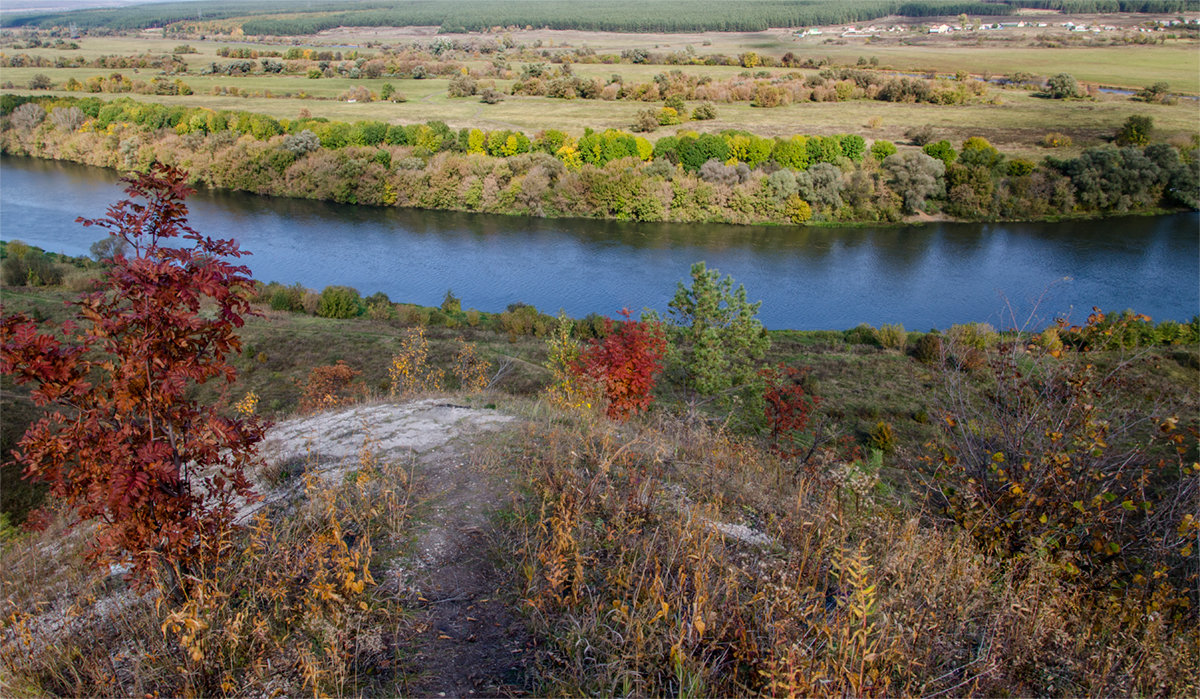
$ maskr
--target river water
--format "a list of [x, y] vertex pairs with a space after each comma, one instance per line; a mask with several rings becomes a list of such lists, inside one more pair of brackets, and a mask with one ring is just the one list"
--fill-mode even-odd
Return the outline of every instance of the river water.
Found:
[[[1108, 310], [1133, 309], [1157, 319], [1187, 320], [1200, 311], [1200, 217], [1197, 213], [1058, 223], [946, 224], [868, 228], [749, 227], [708, 224], [653, 224], [571, 219], [550, 220], [450, 212], [361, 207], [204, 190], [189, 200], [192, 226], [206, 235], [235, 239], [253, 255], [243, 259], [260, 281], [298, 282], [318, 290], [329, 284], [351, 285], [366, 295], [381, 290], [393, 300], [437, 306], [449, 288], [469, 307], [496, 312], [517, 301], [553, 314], [560, 308], [575, 316], [647, 307], [665, 311], [678, 282], [687, 278], [691, 264], [702, 260], [745, 286], [750, 299], [763, 301], [759, 317], [770, 328], [843, 329], [860, 324], [902, 323], [912, 331], [982, 320], [1004, 328], [1023, 323], [1035, 309], [1039, 325], [1063, 314], [1080, 323], [1095, 305]], [[83, 255], [102, 232], [74, 223], [76, 216], [99, 217], [123, 194], [112, 171], [66, 163], [6, 157], [0, 160], [0, 239], [19, 239], [51, 251]]]

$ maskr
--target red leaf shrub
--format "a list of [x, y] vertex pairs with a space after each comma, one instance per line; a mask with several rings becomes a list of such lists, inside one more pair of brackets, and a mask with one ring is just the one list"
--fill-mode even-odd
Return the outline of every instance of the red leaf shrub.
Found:
[[299, 407], [300, 412], [304, 413], [329, 409], [354, 402], [361, 396], [362, 390], [357, 390], [353, 382], [362, 373], [347, 365], [343, 360], [334, 365], [315, 366], [303, 384]]
[[622, 420], [648, 409], [653, 400], [651, 393], [662, 367], [661, 360], [666, 350], [666, 341], [659, 325], [651, 322], [629, 320], [631, 312], [624, 308], [620, 314], [627, 320], [618, 322], [605, 318], [606, 338], [593, 340], [585, 349], [573, 369], [577, 376], [585, 376], [600, 382], [607, 402], [606, 413], [611, 419]]
[[777, 368], [764, 369], [761, 373], [766, 382], [764, 393], [764, 410], [770, 433], [770, 448], [785, 458], [793, 458], [806, 450], [794, 439], [806, 429], [812, 413], [820, 404], [820, 398], [806, 391], [802, 383], [808, 372], [779, 363]]
[[[241, 347], [236, 331], [251, 312], [249, 269], [224, 261], [243, 255], [235, 241], [206, 237], [187, 226], [185, 197], [192, 193], [181, 170], [161, 165], [130, 180], [126, 190], [130, 197], [111, 206], [105, 219], [79, 221], [106, 229], [129, 244], [130, 256], [117, 254], [96, 291], [74, 302], [78, 319], [46, 333], [24, 314], [6, 316], [0, 324], [0, 369], [22, 383], [33, 383], [32, 398], [39, 405], [53, 404], [58, 409], [31, 426], [13, 454], [29, 476], [49, 480], [52, 493], [74, 509], [80, 520], [95, 520], [98, 526], [93, 554], [99, 562], [131, 564], [135, 581], [147, 585], [156, 571], [186, 571], [232, 521], [236, 499], [254, 497], [244, 469], [258, 462], [256, 447], [267, 424], [257, 418], [229, 418], [190, 398], [194, 387], [215, 378], [233, 382], [234, 370], [226, 358]], [[165, 247], [163, 242], [179, 236], [190, 243], [183, 248]]]

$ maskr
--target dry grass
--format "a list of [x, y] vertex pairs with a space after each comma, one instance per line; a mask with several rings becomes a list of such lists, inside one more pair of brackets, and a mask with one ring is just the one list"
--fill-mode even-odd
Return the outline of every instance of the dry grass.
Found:
[[[506, 572], [486, 586], [515, 596], [541, 651], [533, 670], [538, 694], [804, 696], [889, 694], [956, 695], [1194, 695], [1200, 687], [1200, 638], [1195, 609], [1177, 606], [1181, 595], [1156, 582], [1096, 587], [1045, 548], [1003, 555], [922, 505], [907, 477], [919, 467], [914, 452], [934, 428], [903, 416], [927, 405], [939, 373], [896, 351], [846, 344], [853, 333], [776, 333], [776, 358], [809, 366], [827, 403], [852, 430], [892, 420], [902, 445], [893, 455], [856, 459], [825, 449], [804, 465], [782, 460], [754, 436], [732, 434], [700, 415], [659, 410], [643, 421], [617, 425], [588, 410], [559, 410], [545, 400], [489, 394], [460, 400], [492, 400], [529, 423], [515, 438], [483, 441], [482, 472], [512, 481], [512, 509], [502, 514], [508, 538], [493, 542]], [[422, 512], [409, 506], [412, 480], [404, 465], [380, 460], [367, 442], [356, 468], [334, 484], [307, 473], [300, 500], [268, 510], [247, 529], [216, 542], [220, 555], [188, 577], [181, 597], [155, 605], [152, 599], [131, 597], [120, 582], [82, 567], [82, 530], [65, 537], [63, 521], [4, 545], [0, 694], [12, 695], [272, 694], [393, 695], [408, 687], [414, 623], [380, 573], [412, 540]], [[356, 357], [384, 392], [388, 362], [401, 342], [397, 328], [384, 321], [334, 321], [278, 313], [247, 326], [249, 384], [258, 387], [340, 355]], [[1174, 415], [1195, 415], [1195, 369], [1170, 358], [1176, 350], [1153, 350], [1132, 367], [1131, 410], [1153, 397]], [[458, 333], [485, 344], [491, 358], [520, 351], [531, 365], [545, 355], [538, 339], [509, 342], [481, 329], [444, 328], [404, 366], [444, 366], [462, 346]], [[961, 327], [952, 336], [990, 351], [1024, 349], [976, 328]], [[981, 368], [968, 372], [946, 368], [965, 392], [991, 389]], [[1121, 357], [1099, 353], [1085, 358], [1104, 371]]]
[[357, 468], [341, 483], [328, 483], [313, 472], [304, 475], [303, 497], [295, 503], [258, 514], [248, 528], [229, 532], [213, 543], [215, 556], [187, 570], [177, 593], [134, 597], [116, 578], [93, 573], [83, 564], [81, 534], [63, 538], [63, 521], [40, 533], [25, 535], [5, 551], [3, 636], [0, 640], [1, 690], [6, 696], [54, 694], [100, 696], [273, 694], [327, 696], [395, 693], [403, 678], [396, 673], [397, 647], [407, 633], [406, 608], [372, 577], [409, 542], [410, 477], [403, 464], [380, 460], [365, 440]]
[[[533, 427], [514, 455], [528, 476], [533, 494], [518, 517], [516, 531], [523, 555], [516, 564], [531, 625], [548, 641], [540, 667], [541, 691], [550, 694], [699, 695], [1034, 694], [1190, 694], [1197, 688], [1197, 630], [1185, 620], [1149, 611], [1133, 596], [1091, 594], [1047, 560], [1001, 561], [983, 556], [966, 534], [940, 528], [903, 512], [880, 496], [866, 467], [826, 460], [819, 471], [795, 480], [773, 457], [718, 431], [669, 423], [617, 431], [604, 424], [587, 421]], [[724, 534], [713, 522], [746, 522], [770, 537], [768, 545]]]

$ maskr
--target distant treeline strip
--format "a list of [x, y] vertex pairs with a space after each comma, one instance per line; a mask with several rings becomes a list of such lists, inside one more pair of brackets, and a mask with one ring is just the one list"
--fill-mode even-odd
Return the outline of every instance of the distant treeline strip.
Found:
[[262, 0], [254, 4], [218, 0], [210, 2], [178, 2], [70, 12], [29, 13], [0, 19], [0, 27], [30, 26], [44, 28], [73, 25], [81, 29], [131, 30], [166, 26], [176, 22], [241, 19], [246, 34], [273, 35], [307, 34], [339, 26], [440, 26], [443, 32], [481, 31], [498, 26], [530, 26], [539, 28], [636, 32], [755, 31], [775, 27], [791, 27], [868, 21], [889, 15], [925, 17], [965, 14], [988, 16], [1012, 15], [1018, 8], [1052, 9], [1076, 13], [1128, 12], [1179, 13], [1195, 8], [1190, 0], [1008, 0], [988, 2], [953, 0], [840, 0], [729, 0], [725, 2], [695, 2], [691, 0], [619, 0], [581, 5], [560, 0], [461, 0], [386, 2], [371, 0], [327, 0], [298, 4], [281, 0]]
[[1005, 4], [943, 0], [912, 2], [869, 0], [836, 3], [825, 0], [800, 1], [788, 0], [737, 0], [733, 2], [700, 4], [684, 0], [617, 0], [612, 2], [583, 5], [533, 0], [499, 3], [476, 0], [459, 0], [434, 4], [418, 3], [377, 10], [357, 10], [320, 16], [279, 19], [257, 19], [244, 22], [243, 29], [248, 34], [290, 35], [311, 33], [339, 26], [376, 26], [437, 25], [445, 32], [483, 31], [496, 26], [530, 26], [539, 28], [599, 31], [650, 32], [735, 31], [759, 31], [774, 27], [790, 27], [866, 21], [892, 14], [918, 17], [965, 13], [979, 15], [1008, 15], [1015, 9]]
[[1122, 13], [1153, 13], [1157, 14], [1178, 13], [1186, 11], [1194, 11], [1200, 8], [1194, 0], [1004, 0], [1005, 3], [1018, 8], [1057, 10], [1071, 14]]
[[[128, 7], [90, 9], [62, 12], [11, 13], [0, 19], [0, 27], [30, 27], [45, 28], [74, 26], [80, 30], [95, 29], [126, 30], [160, 27], [180, 21], [217, 20], [294, 10], [294, 3], [287, 0], [263, 0], [253, 5], [242, 2], [215, 0], [206, 2], [178, 2], [147, 4]], [[315, 4], [327, 9], [343, 9], [350, 3], [342, 2], [324, 2]], [[380, 8], [387, 4], [378, 2], [371, 5]]]

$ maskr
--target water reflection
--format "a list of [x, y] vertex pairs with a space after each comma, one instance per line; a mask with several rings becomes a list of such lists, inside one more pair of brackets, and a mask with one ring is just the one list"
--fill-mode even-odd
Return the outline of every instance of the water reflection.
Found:
[[[520, 300], [551, 312], [561, 307], [574, 315], [648, 306], [662, 310], [693, 262], [703, 260], [745, 284], [751, 298], [764, 300], [761, 316], [770, 327], [843, 328], [860, 323], [902, 322], [913, 330], [983, 319], [1006, 326], [1006, 303], [1026, 310], [1049, 288], [1041, 308], [1043, 320], [1071, 311], [1078, 320], [1094, 305], [1115, 309], [1135, 308], [1156, 318], [1189, 319], [1200, 307], [1197, 214], [1038, 224], [938, 224], [887, 228], [745, 227], [710, 224], [636, 224], [614, 221], [533, 219], [448, 212], [370, 208], [204, 190], [191, 200], [193, 226], [207, 234], [238, 239], [254, 255], [246, 259], [257, 277], [321, 287], [336, 283], [353, 285], [365, 293], [382, 290], [395, 299], [436, 305], [449, 287], [470, 306], [493, 311]], [[5, 157], [0, 163], [0, 237], [22, 239], [48, 249], [83, 255], [98, 233], [74, 223], [75, 216], [99, 217], [120, 192], [113, 172], [64, 163]]]

